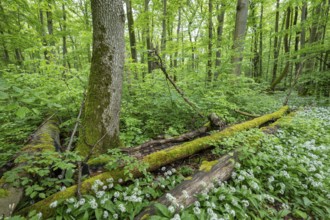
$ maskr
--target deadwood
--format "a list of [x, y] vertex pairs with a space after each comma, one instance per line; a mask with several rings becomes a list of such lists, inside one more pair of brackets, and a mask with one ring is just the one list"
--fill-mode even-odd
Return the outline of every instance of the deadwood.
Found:
[[[183, 159], [214, 146], [214, 143], [218, 143], [223, 139], [231, 136], [241, 131], [261, 126], [265, 123], [275, 121], [284, 115], [288, 110], [288, 106], [283, 106], [278, 111], [238, 124], [228, 127], [223, 130], [204, 137], [198, 138], [191, 141], [149, 154], [141, 159], [140, 161], [149, 165], [148, 171], [154, 171], [161, 167]], [[25, 208], [17, 213], [25, 215], [30, 211], [35, 210], [42, 213], [45, 218], [49, 217], [54, 214], [55, 209], [50, 209], [49, 206], [52, 202], [59, 200], [64, 200], [73, 196], [74, 198], [77, 186], [72, 186], [63, 191], [54, 194], [45, 199]], [[88, 179], [82, 182], [81, 189], [81, 193], [84, 194], [89, 193], [95, 180], [105, 181], [111, 177], [118, 182], [119, 179], [126, 179], [128, 174], [124, 174], [123, 169], [120, 168], [115, 170], [99, 174]], [[130, 171], [134, 179], [142, 176], [141, 172], [137, 170]]]
[[[13, 164], [12, 168], [21, 167], [25, 165], [23, 162], [19, 163], [15, 163], [14, 160], [23, 154], [27, 154], [31, 155], [42, 152], [50, 151], [54, 151], [60, 148], [59, 131], [56, 120], [52, 118], [49, 118], [42, 124], [30, 138], [26, 146], [22, 148], [20, 152], [15, 155], [12, 164]], [[24, 188], [15, 188], [10, 185], [6, 181], [3, 176], [0, 181], [1, 188], [5, 196], [0, 197], [0, 216], [4, 215], [8, 216], [12, 213], [23, 196]], [[29, 175], [25, 173], [20, 173], [21, 176]]]
[[156, 207], [153, 205], [159, 203], [166, 206], [172, 206], [176, 208], [176, 212], [180, 210], [179, 204], [186, 207], [192, 204], [197, 200], [195, 196], [196, 195], [203, 192], [207, 192], [214, 186], [212, 182], [226, 181], [230, 177], [233, 170], [236, 159], [236, 154], [231, 153], [222, 157], [218, 160], [209, 162], [201, 163], [200, 171], [195, 174], [190, 180], [185, 181], [166, 194], [159, 198], [155, 203], [144, 210], [134, 219], [137, 220], [147, 219], [147, 217], [156, 214]]

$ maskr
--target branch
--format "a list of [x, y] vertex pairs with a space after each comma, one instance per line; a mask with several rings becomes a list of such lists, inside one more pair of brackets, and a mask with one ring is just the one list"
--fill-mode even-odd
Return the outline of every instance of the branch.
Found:
[[155, 49], [154, 51], [151, 51], [154, 53], [156, 58], [157, 58], [155, 62], [157, 64], [164, 74], [167, 80], [171, 81], [170, 82], [178, 93], [179, 93], [186, 103], [194, 109], [201, 118], [205, 118], [205, 115], [204, 117], [202, 113], [201, 115], [199, 108], [192, 102], [187, 98], [185, 96], [182, 90], [179, 88], [168, 74], [161, 58]]

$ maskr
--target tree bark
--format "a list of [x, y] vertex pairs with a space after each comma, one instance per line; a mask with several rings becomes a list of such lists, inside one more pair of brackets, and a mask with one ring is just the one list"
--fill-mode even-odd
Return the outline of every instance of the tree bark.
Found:
[[241, 63], [243, 59], [244, 42], [246, 29], [247, 27], [248, 7], [249, 1], [247, 0], [237, 0], [237, 10], [235, 24], [235, 29], [233, 39], [233, 49], [234, 55], [232, 58], [232, 63], [234, 66], [233, 73], [238, 76], [241, 74]]
[[[197, 153], [203, 150], [210, 149], [213, 145], [214, 141], [219, 141], [241, 131], [253, 128], [258, 127], [270, 121], [273, 121], [283, 116], [288, 110], [288, 106], [284, 106], [274, 113], [264, 115], [249, 121], [234, 125], [223, 130], [204, 137], [198, 138], [189, 142], [174, 146], [170, 148], [155, 152], [146, 156], [141, 159], [141, 162], [149, 164], [148, 171], [154, 171], [163, 166], [188, 157]], [[50, 209], [49, 204], [59, 199], [66, 199], [75, 195], [77, 186], [72, 186], [47, 198], [21, 210], [17, 214], [25, 215], [31, 210], [35, 210], [38, 212], [42, 212], [44, 218], [50, 217], [54, 213], [55, 209]], [[115, 170], [103, 173], [88, 179], [82, 182], [81, 193], [84, 194], [88, 193], [95, 180], [99, 180], [104, 181], [112, 176], [117, 183], [119, 179], [124, 179], [128, 177], [121, 168]], [[131, 173], [135, 179], [143, 175], [139, 170], [133, 170]]]
[[95, 153], [104, 153], [110, 148], [114, 148], [119, 146], [119, 119], [121, 99], [125, 48], [124, 35], [124, 26], [125, 18], [122, 1], [120, 0], [110, 1], [112, 2], [93, 0], [92, 5], [93, 31], [93, 49], [91, 69], [84, 112], [84, 116], [82, 120], [78, 145], [76, 149], [81, 155], [85, 156], [89, 153], [91, 146], [98, 143]]
[[273, 51], [274, 49], [274, 63], [273, 67], [272, 82], [274, 82], [276, 78], [277, 72], [278, 62], [279, 50], [278, 43], [279, 39], [278, 35], [279, 25], [279, 8], [280, 0], [277, 0], [276, 5], [276, 10], [275, 27], [275, 31], [274, 46]]

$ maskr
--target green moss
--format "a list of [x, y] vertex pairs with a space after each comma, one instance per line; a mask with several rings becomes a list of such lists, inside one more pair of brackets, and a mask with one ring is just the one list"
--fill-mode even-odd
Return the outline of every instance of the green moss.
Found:
[[213, 160], [215, 161], [202, 161], [202, 163], [199, 169], [201, 171], [207, 172], [211, 171], [212, 167], [218, 163], [218, 160]]
[[8, 196], [8, 191], [5, 189], [0, 189], [0, 198], [2, 198]]
[[149, 214], [146, 214], [142, 216], [141, 219], [141, 220], [145, 220], [149, 218]]

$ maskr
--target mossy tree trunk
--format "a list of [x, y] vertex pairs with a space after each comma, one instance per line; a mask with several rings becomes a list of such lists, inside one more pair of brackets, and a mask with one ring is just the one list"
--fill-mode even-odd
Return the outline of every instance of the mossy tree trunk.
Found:
[[[149, 165], [148, 171], [154, 171], [163, 166], [188, 157], [197, 153], [203, 150], [211, 148], [214, 144], [219, 142], [223, 139], [244, 130], [258, 127], [266, 123], [277, 119], [283, 116], [288, 111], [288, 107], [285, 106], [273, 113], [264, 115], [249, 121], [234, 125], [223, 130], [204, 137], [198, 138], [197, 139], [156, 152], [150, 154], [142, 158], [141, 161]], [[72, 186], [63, 191], [56, 193], [51, 196], [28, 207], [22, 210], [17, 214], [26, 214], [31, 210], [35, 210], [38, 212], [42, 212], [45, 218], [49, 217], [54, 213], [55, 209], [49, 209], [49, 204], [59, 199], [63, 200], [75, 196], [77, 186]], [[129, 175], [124, 173], [122, 168], [118, 168], [118, 169], [100, 174], [92, 177], [82, 182], [81, 189], [81, 193], [84, 194], [91, 192], [91, 187], [96, 180], [107, 181], [105, 180], [111, 177], [116, 181], [127, 178]], [[137, 170], [130, 171], [134, 179], [142, 176], [141, 172]]]
[[87, 156], [96, 143], [97, 145], [95, 151], [96, 154], [104, 152], [109, 148], [116, 148], [119, 144], [119, 119], [122, 88], [124, 57], [125, 48], [124, 35], [124, 30], [125, 18], [122, 1], [121, 0], [107, 1], [102, 1], [92, 0], [91, 4], [92, 8], [93, 28], [93, 49], [91, 70], [87, 92], [86, 101], [78, 145], [76, 150], [83, 156]]

